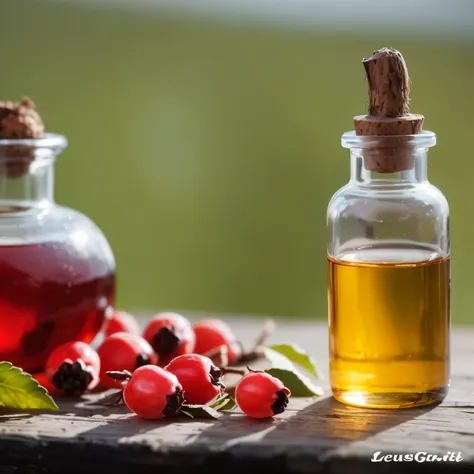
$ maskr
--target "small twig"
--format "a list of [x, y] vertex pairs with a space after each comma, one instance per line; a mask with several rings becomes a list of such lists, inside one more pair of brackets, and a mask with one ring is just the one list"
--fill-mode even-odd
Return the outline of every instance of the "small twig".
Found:
[[125, 370], [123, 371], [108, 371], [107, 370], [106, 375], [117, 381], [125, 381], [130, 379], [132, 375], [129, 371]]
[[276, 326], [275, 322], [273, 320], [269, 319], [267, 320], [266, 320], [264, 324], [260, 334], [255, 344], [254, 349], [258, 347], [266, 345], [266, 344], [268, 340], [273, 334], [275, 330]]
[[256, 347], [250, 351], [246, 352], [243, 352], [233, 365], [246, 365], [249, 363], [254, 362], [262, 358], [264, 354], [264, 347], [262, 346], [258, 346], [260, 347]]
[[270, 319], [265, 321], [259, 336], [256, 341], [253, 347], [250, 351], [243, 351], [241, 355], [236, 360], [232, 365], [246, 365], [251, 362], [253, 362], [263, 357], [265, 347], [269, 339], [275, 331], [276, 325], [273, 320]]

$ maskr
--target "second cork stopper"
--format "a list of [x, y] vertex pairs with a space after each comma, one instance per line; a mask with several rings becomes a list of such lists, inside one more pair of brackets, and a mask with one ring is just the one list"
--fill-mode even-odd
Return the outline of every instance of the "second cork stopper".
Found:
[[[35, 147], [31, 145], [21, 144], [23, 139], [33, 139], [42, 138], [44, 131], [44, 124], [34, 104], [29, 98], [25, 97], [20, 102], [6, 101], [0, 101], [0, 140], [7, 140], [7, 144], [0, 144], [0, 177], [6, 176], [8, 178], [21, 178], [27, 174], [31, 163], [35, 157]], [[9, 139], [15, 141], [15, 144], [8, 143]]]
[[373, 53], [372, 57], [362, 60], [366, 72], [369, 91], [369, 105], [368, 114], [354, 117], [355, 133], [360, 136], [366, 136], [381, 137], [373, 142], [373, 147], [365, 150], [364, 161], [365, 167], [369, 170], [381, 173], [389, 173], [403, 171], [411, 168], [413, 163], [412, 151], [406, 136], [419, 134], [423, 128], [424, 116], [411, 113], [409, 103], [410, 81], [405, 61], [400, 52], [390, 48], [383, 48]]

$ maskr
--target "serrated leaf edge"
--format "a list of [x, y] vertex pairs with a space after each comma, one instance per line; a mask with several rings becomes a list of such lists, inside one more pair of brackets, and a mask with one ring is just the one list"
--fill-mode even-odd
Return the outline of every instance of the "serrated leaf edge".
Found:
[[[24, 376], [29, 378], [43, 394], [45, 399], [38, 395], [27, 394], [33, 399], [43, 402], [46, 400], [50, 410], [58, 411], [58, 407], [52, 397], [50, 396], [48, 391], [36, 380], [28, 373], [10, 363], [11, 362], [3, 361], [0, 364], [0, 374], [11, 371], [11, 374], [7, 374], [6, 379], [2, 382], [0, 382], [0, 389], [3, 388], [7, 390], [19, 393], [25, 396], [25, 390], [19, 389], [16, 387], [5, 384], [11, 379], [19, 376], [23, 377]], [[7, 405], [3, 404], [0, 400], [0, 405], [7, 408], [24, 409], [33, 409], [29, 407], [22, 407]], [[35, 409], [48, 409], [46, 406], [41, 408], [32, 408]]]

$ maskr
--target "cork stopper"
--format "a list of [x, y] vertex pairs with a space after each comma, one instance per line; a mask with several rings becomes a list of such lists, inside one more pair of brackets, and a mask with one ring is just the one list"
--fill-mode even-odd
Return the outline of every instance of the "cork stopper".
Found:
[[44, 132], [44, 125], [42, 120], [36, 109], [35, 104], [29, 98], [25, 97], [18, 103], [10, 101], [0, 101], [0, 138], [40, 138]]
[[[413, 155], [407, 135], [414, 135], [420, 133], [423, 127], [424, 116], [410, 113], [409, 97], [410, 89], [410, 81], [406, 64], [403, 57], [399, 51], [389, 48], [384, 48], [377, 51], [369, 58], [362, 61], [366, 72], [369, 91], [369, 106], [367, 115], [354, 117], [355, 133], [360, 136], [376, 136], [381, 138], [372, 147], [365, 150], [364, 157], [364, 166], [369, 170], [380, 173], [391, 173], [411, 169], [413, 165]], [[383, 140], [388, 136], [398, 136], [397, 140]]]
[[[0, 139], [6, 139], [15, 140], [40, 138], [44, 132], [44, 125], [34, 103], [28, 98], [24, 97], [21, 101], [17, 103], [10, 101], [0, 101]], [[0, 170], [5, 170], [7, 178], [17, 178], [22, 176], [28, 172], [29, 167], [35, 156], [34, 149], [30, 146], [16, 144], [12, 145], [0, 146]]]

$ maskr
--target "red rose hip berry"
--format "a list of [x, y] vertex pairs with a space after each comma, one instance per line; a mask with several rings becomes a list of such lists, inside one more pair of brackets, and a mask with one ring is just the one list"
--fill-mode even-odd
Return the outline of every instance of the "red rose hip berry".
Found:
[[131, 376], [125, 387], [123, 395], [125, 403], [129, 409], [139, 417], [149, 419], [158, 419], [176, 415], [181, 409], [184, 400], [182, 387], [175, 375], [159, 367], [150, 365], [146, 365], [137, 369]]
[[64, 344], [55, 349], [50, 355], [46, 363], [45, 374], [47, 378], [57, 390], [68, 395], [74, 395], [81, 394], [93, 388], [98, 384], [100, 369], [100, 359], [96, 351], [87, 344], [79, 341], [72, 341]]
[[264, 372], [259, 372], [255, 371], [244, 376], [239, 382], [236, 387], [235, 395], [237, 404], [242, 411], [250, 417], [255, 418], [268, 418], [283, 412], [287, 406], [288, 402], [288, 398], [291, 394], [289, 389], [278, 379]]
[[174, 313], [160, 313], [153, 317], [145, 329], [143, 337], [148, 341], [158, 355], [160, 365], [164, 366], [177, 356], [193, 352], [195, 343], [195, 338], [193, 330], [189, 321], [181, 315]]
[[221, 346], [225, 346], [227, 349], [228, 364], [232, 364], [241, 353], [240, 345], [236, 342], [236, 338], [231, 328], [223, 321], [216, 319], [205, 319], [195, 323], [193, 326], [196, 341], [194, 351], [198, 354], [206, 354], [215, 349]]
[[105, 374], [109, 371], [125, 371], [133, 372], [139, 367], [150, 364], [156, 364], [158, 359], [149, 343], [139, 335], [122, 332], [113, 334], [105, 339], [98, 349], [98, 352], [101, 362], [100, 380], [102, 385], [111, 388], [121, 388], [121, 382], [114, 380]]
[[213, 364], [209, 358], [196, 354], [187, 354], [176, 357], [165, 368], [168, 372], [172, 373], [176, 376], [183, 388], [186, 403], [200, 405], [204, 405], [212, 401], [220, 394], [223, 384], [221, 381], [221, 370]]
[[104, 330], [105, 336], [107, 337], [115, 333], [124, 332], [133, 334], [140, 335], [140, 329], [139, 325], [134, 316], [126, 312], [117, 310], [112, 314], [112, 316], [106, 323]]

